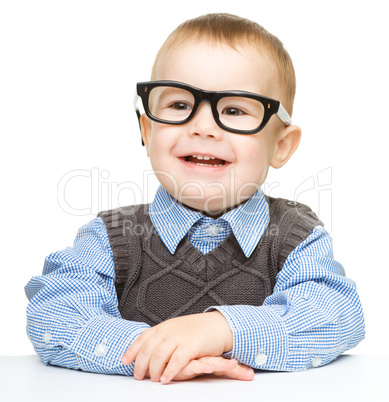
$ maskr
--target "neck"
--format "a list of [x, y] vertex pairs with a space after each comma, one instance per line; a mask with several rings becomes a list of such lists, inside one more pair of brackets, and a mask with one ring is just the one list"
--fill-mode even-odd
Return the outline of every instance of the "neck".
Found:
[[242, 202], [224, 209], [220, 209], [215, 211], [205, 210], [195, 208], [180, 201], [176, 199], [176, 202], [184, 207], [193, 211], [198, 212], [208, 217], [212, 218], [216, 220], [217, 219], [226, 213], [234, 209], [248, 201], [249, 200], [245, 200]]

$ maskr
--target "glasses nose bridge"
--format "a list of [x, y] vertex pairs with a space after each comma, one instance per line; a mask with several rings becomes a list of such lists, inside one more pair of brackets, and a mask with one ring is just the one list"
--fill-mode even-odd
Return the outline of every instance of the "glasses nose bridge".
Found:
[[198, 90], [196, 95], [197, 99], [197, 103], [196, 112], [202, 103], [205, 102], [209, 104], [211, 108], [212, 112], [212, 113], [215, 117], [215, 113], [217, 113], [217, 107], [216, 105], [217, 101], [215, 92], [203, 90]]
[[[220, 127], [219, 119], [218, 114], [217, 107], [217, 103], [218, 99], [215, 92], [199, 89], [197, 89], [191, 93], [195, 96], [195, 103], [190, 119], [193, 119], [194, 117], [199, 115], [199, 111], [200, 107], [203, 102], [209, 104], [210, 108], [211, 115], [207, 114], [207, 119], [213, 118], [213, 123]], [[209, 113], [209, 111], [205, 113]]]

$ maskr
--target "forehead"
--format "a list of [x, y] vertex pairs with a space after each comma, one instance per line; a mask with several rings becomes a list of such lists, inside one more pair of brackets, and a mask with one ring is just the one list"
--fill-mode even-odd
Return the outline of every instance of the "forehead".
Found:
[[175, 44], [161, 56], [156, 71], [155, 80], [171, 80], [184, 82], [203, 89], [216, 91], [229, 90], [241, 90], [259, 93], [276, 99], [278, 92], [276, 84], [277, 80], [277, 73], [275, 63], [265, 52], [261, 52], [257, 46], [244, 45], [234, 48], [224, 43], [213, 43], [206, 40], [196, 41], [192, 40], [179, 44]]

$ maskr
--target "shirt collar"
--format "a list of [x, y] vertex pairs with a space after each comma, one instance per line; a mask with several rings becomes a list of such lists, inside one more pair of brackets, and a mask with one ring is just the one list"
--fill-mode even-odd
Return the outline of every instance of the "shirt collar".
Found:
[[246, 257], [250, 256], [259, 242], [268, 225], [270, 219], [269, 210], [269, 206], [261, 189], [258, 189], [257, 191], [249, 200], [223, 215], [220, 219], [224, 219], [229, 223], [236, 238]]
[[178, 244], [196, 222], [201, 219], [203, 215], [199, 212], [194, 211], [187, 208], [180, 204], [161, 186], [160, 186], [157, 191], [153, 201], [150, 205], [149, 210], [150, 217], [153, 224], [161, 239], [170, 252], [174, 254]]
[[[149, 208], [150, 218], [162, 241], [173, 255], [179, 243], [195, 223], [205, 216], [199, 212], [191, 210], [179, 203], [160, 185], [157, 191], [154, 199]], [[215, 221], [222, 220], [227, 221], [230, 225], [234, 235], [246, 257], [250, 256], [259, 242], [270, 220], [268, 204], [262, 191], [259, 189], [249, 200], [221, 216]]]

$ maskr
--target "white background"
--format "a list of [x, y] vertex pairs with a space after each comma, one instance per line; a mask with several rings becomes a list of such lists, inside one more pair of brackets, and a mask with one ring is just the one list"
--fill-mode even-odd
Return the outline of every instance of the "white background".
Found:
[[283, 169], [270, 172], [264, 190], [274, 196], [297, 199], [310, 205], [325, 222], [334, 239], [335, 256], [345, 267], [347, 276], [356, 281], [365, 312], [367, 337], [353, 353], [389, 354], [387, 338], [388, 274], [387, 152], [389, 115], [388, 84], [389, 59], [387, 55], [389, 34], [385, 1], [340, 1], [241, 0], [154, 1], [14, 1], [0, 1], [0, 32], [1, 232], [1, 267], [0, 300], [1, 312], [0, 355], [14, 355], [34, 353], [25, 333], [25, 310], [27, 303], [23, 288], [30, 278], [41, 273], [44, 257], [51, 252], [70, 246], [79, 227], [94, 217], [98, 210], [140, 201], [139, 192], [145, 193], [145, 201], [151, 201], [156, 183], [149, 175], [145, 186], [143, 171], [151, 169], [142, 145], [132, 104], [136, 81], [148, 80], [156, 52], [168, 34], [182, 21], [209, 12], [229, 12], [255, 20], [280, 38], [292, 56], [297, 74], [297, 93], [293, 121], [304, 129], [300, 149]]

